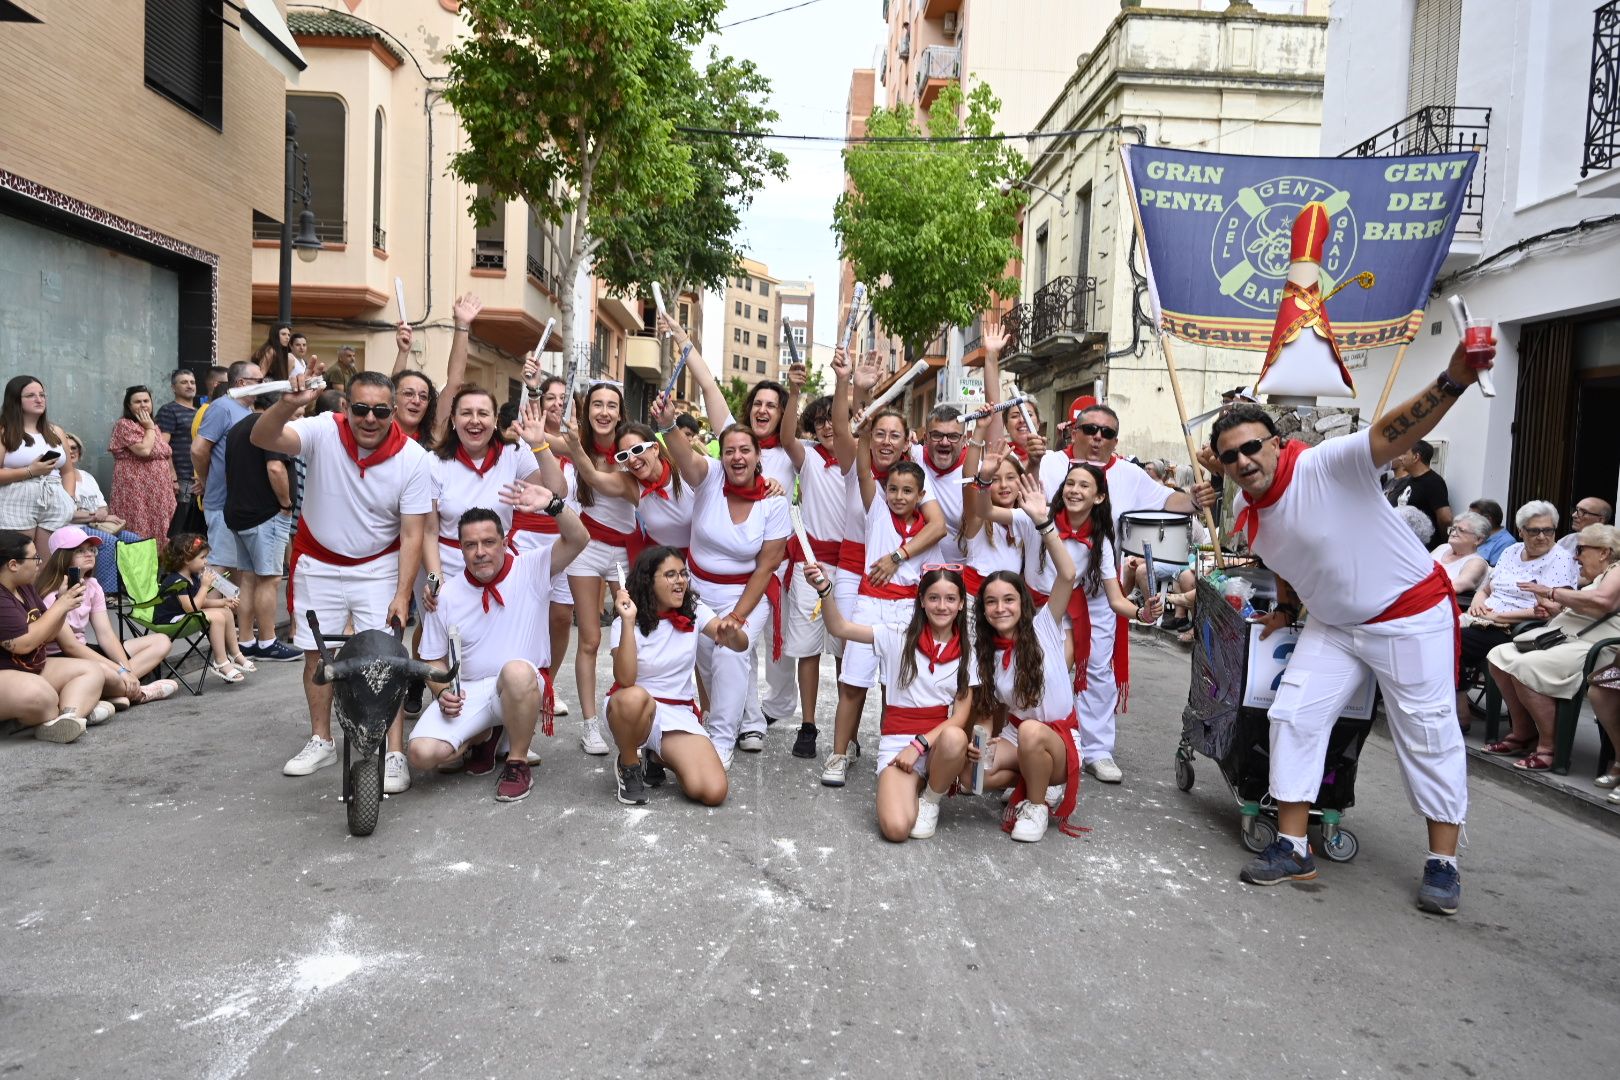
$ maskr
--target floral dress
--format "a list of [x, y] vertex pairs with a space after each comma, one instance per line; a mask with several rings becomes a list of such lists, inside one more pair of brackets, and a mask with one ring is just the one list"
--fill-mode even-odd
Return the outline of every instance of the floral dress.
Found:
[[156, 438], [151, 456], [142, 460], [129, 449], [142, 441], [145, 432], [141, 424], [121, 417], [113, 427], [108, 448], [114, 458], [114, 473], [109, 508], [113, 515], [124, 520], [126, 529], [144, 538], [165, 538], [176, 507], [176, 498], [172, 484], [170, 463], [171, 451], [167, 438], [160, 433]]

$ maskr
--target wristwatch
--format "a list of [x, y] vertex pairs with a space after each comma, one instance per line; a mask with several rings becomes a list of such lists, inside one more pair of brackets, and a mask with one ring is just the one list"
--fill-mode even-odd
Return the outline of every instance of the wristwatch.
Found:
[[566, 505], [565, 501], [562, 496], [556, 495], [550, 503], [542, 509], [543, 513], [551, 517], [556, 517], [565, 509]]
[[893, 563], [897, 567], [903, 563], [904, 558], [899, 550], [892, 552], [889, 557]]
[[1451, 378], [1448, 372], [1442, 371], [1436, 379], [1436, 387], [1443, 393], [1453, 398], [1460, 398], [1466, 391], [1466, 386]]

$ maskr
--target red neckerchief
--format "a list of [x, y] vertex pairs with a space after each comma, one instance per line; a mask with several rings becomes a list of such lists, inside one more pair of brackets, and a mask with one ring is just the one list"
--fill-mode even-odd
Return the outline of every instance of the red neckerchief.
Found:
[[774, 449], [780, 447], [781, 443], [779, 434], [773, 434], [766, 436], [756, 436], [759, 445], [762, 450]]
[[813, 448], [820, 456], [826, 465], [834, 467], [837, 463], [837, 459], [836, 455], [825, 447], [818, 443], [812, 443]]
[[1016, 640], [1012, 638], [994, 637], [992, 641], [994, 646], [1001, 654], [1001, 664], [1003, 671], [1010, 668], [1016, 644]]
[[880, 488], [884, 486], [890, 474], [890, 470], [879, 470], [873, 461], [870, 466], [874, 481]]
[[1234, 528], [1238, 531], [1246, 533], [1248, 544], [1252, 550], [1260, 524], [1259, 511], [1278, 502], [1290, 483], [1298, 460], [1307, 447], [1301, 442], [1291, 440], [1282, 442], [1278, 463], [1272, 484], [1261, 498], [1251, 501], [1245, 493], [1246, 504], [1237, 517]]
[[928, 659], [930, 674], [935, 671], [936, 665], [948, 663], [959, 660], [962, 654], [960, 633], [954, 632], [948, 642], [940, 645], [934, 637], [932, 628], [927, 628], [917, 637], [916, 650]]
[[605, 444], [594, 443], [594, 439], [590, 450], [597, 456], [604, 459], [610, 461], [614, 460], [618, 449], [615, 441]]
[[500, 459], [503, 447], [500, 443], [493, 442], [487, 449], [483, 461], [479, 463], [474, 463], [464, 446], [458, 445], [455, 455], [455, 459], [482, 478], [493, 468]]
[[497, 587], [508, 575], [515, 561], [512, 555], [509, 551], [505, 555], [502, 567], [494, 577], [487, 582], [481, 581], [472, 574], [470, 569], [464, 569], [464, 576], [468, 583], [482, 590], [482, 609], [487, 613], [490, 609], [491, 597], [504, 608], [504, 599]]
[[1022, 462], [1027, 465], [1030, 459], [1029, 453], [1026, 447], [1021, 446], [1015, 442], [1010, 444], [1010, 452]]
[[922, 456], [925, 466], [938, 478], [943, 477], [959, 469], [963, 466], [967, 452], [965, 445], [954, 463], [943, 470], [936, 469], [932, 464], [931, 455], [925, 451]]
[[726, 496], [738, 498], [747, 502], [758, 502], [764, 499], [768, 495], [766, 480], [762, 475], [756, 474], [752, 484], [747, 486], [735, 486], [727, 479], [724, 484], [724, 492]]
[[668, 609], [659, 613], [659, 619], [670, 623], [675, 631], [681, 633], [691, 633], [694, 629], [694, 619], [674, 609]]
[[356, 464], [363, 480], [367, 468], [374, 467], [382, 464], [403, 450], [408, 440], [396, 422], [391, 421], [388, 430], [379, 446], [362, 460], [360, 450], [347, 415], [338, 414], [336, 422], [341, 443], [348, 456]]
[[1079, 527], [1073, 526], [1070, 521], [1070, 515], [1067, 510], [1063, 510], [1056, 516], [1056, 525], [1059, 537], [1064, 540], [1073, 540], [1090, 547], [1091, 541], [1092, 523], [1089, 515]]
[[914, 511], [910, 524], [905, 523], [890, 510], [891, 522], [903, 545], [921, 531], [925, 524], [925, 519], [921, 513]]
[[657, 480], [650, 482], [638, 480], [641, 490], [642, 497], [653, 495], [666, 500], [671, 499], [668, 489], [672, 473], [671, 464], [667, 461], [662, 461], [662, 473]]

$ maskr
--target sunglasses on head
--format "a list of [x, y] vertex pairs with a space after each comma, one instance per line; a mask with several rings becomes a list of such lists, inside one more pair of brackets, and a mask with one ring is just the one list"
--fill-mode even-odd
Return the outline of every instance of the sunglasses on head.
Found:
[[927, 563], [922, 566], [922, 572], [926, 573], [938, 570], [948, 571], [960, 574], [964, 569], [964, 564], [958, 563]]
[[619, 451], [615, 455], [615, 461], [621, 464], [628, 463], [632, 457], [637, 457], [657, 448], [657, 442], [645, 441]]
[[1267, 441], [1277, 436], [1268, 436], [1261, 439], [1250, 440], [1234, 448], [1220, 452], [1218, 456], [1221, 463], [1227, 465], [1234, 464], [1240, 455], [1251, 458], [1255, 456]]
[[1118, 430], [1113, 427], [1091, 423], [1077, 424], [1077, 430], [1087, 437], [1093, 437], [1100, 434], [1105, 440], [1111, 440], [1117, 438]]
[[362, 403], [349, 403], [349, 412], [356, 418], [362, 419], [372, 416], [381, 421], [389, 419], [395, 409], [389, 405], [369, 405]]

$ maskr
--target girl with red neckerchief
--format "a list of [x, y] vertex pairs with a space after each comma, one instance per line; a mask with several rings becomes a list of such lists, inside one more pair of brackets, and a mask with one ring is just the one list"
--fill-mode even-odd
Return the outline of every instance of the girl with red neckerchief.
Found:
[[966, 593], [960, 571], [954, 565], [929, 565], [922, 573], [908, 624], [868, 625], [847, 620], [839, 610], [827, 577], [817, 564], [807, 564], [805, 574], [821, 597], [828, 632], [846, 641], [872, 647], [887, 691], [877, 759], [877, 816], [880, 833], [891, 842], [932, 837], [937, 827], [940, 802], [967, 763], [972, 694], [977, 678], [967, 651]]

